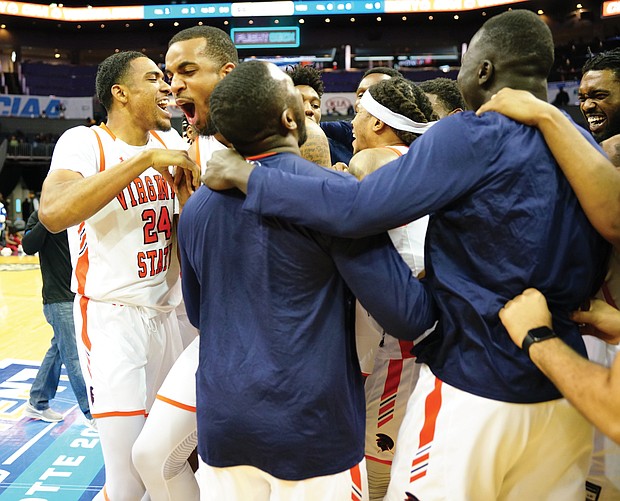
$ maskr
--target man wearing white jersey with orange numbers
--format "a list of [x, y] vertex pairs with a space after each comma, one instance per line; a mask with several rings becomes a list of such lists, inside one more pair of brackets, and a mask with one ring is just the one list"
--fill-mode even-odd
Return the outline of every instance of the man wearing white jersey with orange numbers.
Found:
[[[62, 135], [53, 154], [51, 168], [43, 187], [39, 218], [52, 233], [68, 229], [73, 270], [72, 287], [75, 293], [75, 320], [81, 364], [87, 386], [92, 414], [99, 429], [106, 473], [106, 484], [95, 499], [118, 500], [140, 500], [146, 491], [132, 463], [131, 448], [143, 425], [158, 388], [182, 348], [174, 309], [180, 300], [179, 276], [174, 221], [174, 215], [193, 190], [200, 169], [186, 154], [184, 141], [171, 127], [171, 114], [166, 110], [170, 88], [156, 64], [139, 52], [121, 52], [108, 57], [99, 65], [96, 81], [97, 96], [109, 114], [106, 123], [90, 128], [82, 126], [71, 129]], [[169, 167], [176, 167], [174, 180]]]

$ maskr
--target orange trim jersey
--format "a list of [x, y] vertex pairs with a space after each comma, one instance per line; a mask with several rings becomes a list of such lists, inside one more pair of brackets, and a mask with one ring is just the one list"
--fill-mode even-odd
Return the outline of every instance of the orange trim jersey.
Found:
[[[158, 171], [149, 167], [96, 214], [80, 224], [68, 229], [69, 242], [73, 267], [72, 290], [93, 300], [153, 308], [160, 311], [170, 311], [180, 302], [179, 271], [173, 221], [177, 205], [173, 190]], [[70, 129], [61, 136], [54, 151], [50, 170], [68, 169], [89, 177], [132, 157], [142, 151], [155, 148], [187, 149], [187, 144], [174, 129], [167, 132], [151, 132], [145, 146], [132, 146], [115, 137], [104, 125], [90, 128], [81, 126]]]
[[[405, 415], [408, 400], [416, 384], [420, 366], [415, 363], [415, 358], [411, 353], [413, 342], [398, 339], [390, 335], [367, 313], [359, 317], [359, 309], [356, 321], [356, 327], [366, 324], [367, 328], [375, 331], [375, 338], [379, 338], [373, 350], [372, 371], [365, 383], [366, 407], [366, 460], [391, 466], [397, 440], [398, 432]], [[417, 220], [400, 227], [388, 231], [392, 243], [416, 276], [424, 270], [424, 243], [429, 217], [425, 216]], [[399, 156], [406, 154], [409, 148], [403, 144], [385, 147]], [[389, 473], [376, 473], [369, 482], [372, 488], [379, 482], [378, 477]], [[368, 468], [371, 473], [375, 468], [369, 461]]]
[[[387, 336], [383, 329], [358, 303], [356, 313], [356, 337], [358, 344], [363, 345], [358, 351], [361, 368], [364, 375], [369, 375], [374, 369], [375, 358], [387, 359], [395, 359], [412, 358], [410, 351], [413, 346], [413, 342], [399, 340], [391, 336]], [[424, 246], [429, 217], [424, 216], [403, 226], [387, 231], [394, 246], [416, 276], [424, 270]], [[408, 152], [409, 146], [403, 145], [383, 146], [400, 157]], [[367, 348], [370, 343], [372, 347], [370, 353]], [[380, 349], [376, 348], [380, 342]]]
[[204, 174], [207, 168], [207, 162], [215, 151], [226, 149], [227, 147], [216, 139], [214, 136], [206, 136], [200, 135], [195, 142], [195, 162], [200, 166], [202, 175]]

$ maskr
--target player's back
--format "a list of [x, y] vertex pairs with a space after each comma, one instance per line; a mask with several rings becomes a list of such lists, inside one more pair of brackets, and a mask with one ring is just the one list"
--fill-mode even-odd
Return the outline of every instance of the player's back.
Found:
[[[232, 460], [237, 464], [252, 464], [280, 478], [291, 479], [334, 473], [349, 468], [363, 457], [364, 398], [360, 372], [355, 357], [352, 322], [354, 301], [331, 255], [334, 239], [274, 218], [264, 218], [243, 210], [244, 197], [239, 191], [214, 192], [203, 186], [190, 199], [184, 209], [180, 228], [184, 269], [183, 288], [191, 287], [185, 268], [186, 258], [200, 282], [200, 368], [197, 377], [198, 407], [199, 430], [205, 439], [199, 445], [201, 456], [211, 466], [223, 466]], [[321, 169], [295, 155], [280, 154], [260, 161], [311, 175], [325, 175]], [[328, 464], [321, 460], [325, 455], [322, 433], [327, 433], [336, 458]], [[293, 459], [287, 455], [296, 450], [304, 453]]]

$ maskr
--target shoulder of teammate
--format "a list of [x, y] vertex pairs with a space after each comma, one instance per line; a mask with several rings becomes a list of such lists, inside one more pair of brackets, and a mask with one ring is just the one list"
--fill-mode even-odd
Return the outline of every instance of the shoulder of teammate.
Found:
[[[153, 132], [163, 141], [167, 149], [185, 150], [189, 150], [190, 144], [185, 140], [184, 140], [177, 130], [172, 128], [167, 131], [160, 131], [158, 130]], [[156, 143], [159, 144], [159, 141]]]
[[371, 148], [360, 151], [353, 156], [349, 164], [349, 172], [360, 179], [365, 176], [373, 172], [389, 162], [401, 156], [394, 151], [387, 148], [380, 147], [378, 148]]

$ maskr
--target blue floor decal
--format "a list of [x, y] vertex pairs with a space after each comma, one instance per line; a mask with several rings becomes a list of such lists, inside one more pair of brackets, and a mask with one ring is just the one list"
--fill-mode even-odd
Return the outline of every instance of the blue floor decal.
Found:
[[67, 377], [63, 372], [56, 397], [51, 403], [52, 408], [64, 415], [64, 421], [57, 423], [49, 423], [24, 417], [23, 413], [28, 400], [30, 387], [38, 370], [38, 364], [19, 360], [2, 360], [0, 364], [0, 501], [15, 501], [29, 500], [44, 501], [90, 501], [104, 485], [103, 459], [97, 432], [90, 428], [79, 408]]

